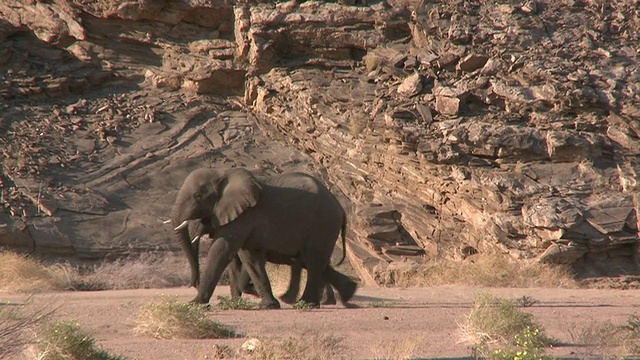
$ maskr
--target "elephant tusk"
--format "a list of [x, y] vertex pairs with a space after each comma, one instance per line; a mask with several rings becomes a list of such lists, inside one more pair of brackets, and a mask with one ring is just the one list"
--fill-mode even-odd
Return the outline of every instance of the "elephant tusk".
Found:
[[200, 235], [196, 236], [195, 236], [191, 242], [192, 244], [199, 240], [200, 236]]
[[172, 220], [167, 220], [163, 221], [163, 224], [167, 224], [171, 223]]
[[174, 231], [177, 231], [183, 229], [188, 226], [188, 221], [186, 220], [181, 223], [181, 224], [174, 228]]

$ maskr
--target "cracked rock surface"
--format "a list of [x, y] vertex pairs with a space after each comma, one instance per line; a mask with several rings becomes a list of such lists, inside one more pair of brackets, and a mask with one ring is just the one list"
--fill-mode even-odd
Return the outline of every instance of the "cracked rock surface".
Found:
[[262, 175], [301, 170], [321, 177], [349, 211], [348, 257], [362, 280], [369, 284], [387, 284], [393, 272], [445, 258], [461, 260], [475, 252], [502, 252], [521, 260], [569, 264], [582, 276], [611, 276], [638, 272], [638, 239], [640, 127], [639, 23], [634, 3], [628, 1], [492, 2], [373, 2], [353, 5], [320, 2], [148, 1], [85, 1], [25, 2], [16, 0], [0, 4], [0, 118], [1, 172], [0, 245], [47, 256], [86, 261], [144, 251], [178, 249], [166, 224], [171, 204], [184, 176], [197, 167], [247, 167]]

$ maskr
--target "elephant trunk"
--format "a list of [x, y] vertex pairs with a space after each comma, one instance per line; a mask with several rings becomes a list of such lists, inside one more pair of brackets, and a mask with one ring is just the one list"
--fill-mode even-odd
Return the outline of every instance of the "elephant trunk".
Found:
[[198, 288], [199, 282], [199, 269], [198, 252], [199, 248], [198, 244], [192, 244], [189, 232], [189, 226], [185, 226], [183, 218], [174, 214], [172, 217], [172, 224], [174, 227], [174, 231], [176, 239], [182, 247], [183, 251], [187, 257], [191, 271], [191, 277], [190, 286]]

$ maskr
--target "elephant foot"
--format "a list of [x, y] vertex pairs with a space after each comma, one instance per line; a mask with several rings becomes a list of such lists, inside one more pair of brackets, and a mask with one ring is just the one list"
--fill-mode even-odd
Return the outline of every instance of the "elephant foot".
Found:
[[295, 294], [288, 292], [279, 297], [281, 301], [282, 301], [287, 304], [291, 304], [289, 305], [295, 304], [297, 300], [296, 298], [296, 294]]
[[195, 298], [190, 301], [189, 302], [189, 303], [198, 305], [202, 305], [205, 306], [210, 307], [210, 306], [209, 302], [202, 299], [198, 296], [195, 297]]
[[333, 290], [330, 285], [327, 284], [324, 289], [322, 299], [322, 305], [333, 305], [337, 304], [335, 296]]
[[331, 297], [333, 298], [329, 298], [323, 299], [322, 304], [323, 305], [336, 305], [337, 303], [335, 297]]
[[258, 292], [255, 288], [254, 286], [248, 286], [244, 288], [243, 287], [242, 293], [243, 293], [255, 296], [260, 296]]
[[346, 307], [348, 302], [351, 298], [352, 298], [355, 293], [357, 288], [357, 284], [353, 281], [349, 281], [344, 286], [337, 290], [340, 296], [341, 301]]
[[261, 301], [260, 306], [261, 309], [280, 309], [281, 307], [280, 303], [277, 300], [273, 299], [274, 300], [266, 301]]

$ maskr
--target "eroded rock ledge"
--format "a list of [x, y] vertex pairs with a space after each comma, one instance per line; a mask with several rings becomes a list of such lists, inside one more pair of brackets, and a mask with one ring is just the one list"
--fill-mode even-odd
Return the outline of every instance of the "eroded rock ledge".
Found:
[[[0, 243], [68, 256], [94, 257], [155, 248], [176, 249], [162, 223], [172, 194], [187, 172], [198, 166], [249, 166], [267, 174], [294, 169], [319, 173], [339, 191], [350, 212], [349, 256], [365, 283], [380, 283], [380, 273], [403, 266], [421, 266], [441, 257], [461, 260], [477, 252], [505, 252], [516, 258], [571, 264], [584, 276], [614, 275], [638, 272], [638, 156], [640, 152], [640, 83], [636, 50], [640, 44], [632, 4], [558, 3], [409, 3], [407, 8], [384, 2], [352, 6], [325, 2], [237, 3], [230, 1], [111, 1], [87, 2], [62, 0], [52, 3], [0, 4], [0, 67], [4, 75], [0, 92], [7, 115], [1, 119], [3, 211], [0, 215]], [[34, 98], [45, 93], [50, 99]]]

